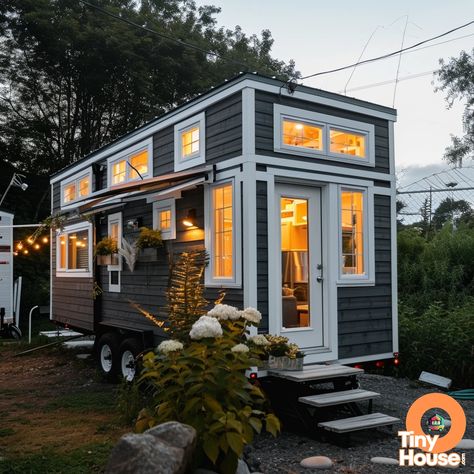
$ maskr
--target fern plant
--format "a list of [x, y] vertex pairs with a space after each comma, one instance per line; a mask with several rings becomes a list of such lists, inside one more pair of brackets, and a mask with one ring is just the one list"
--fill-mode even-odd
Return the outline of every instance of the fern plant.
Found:
[[180, 253], [171, 269], [170, 284], [167, 293], [167, 311], [169, 316], [167, 329], [173, 339], [186, 340], [193, 323], [206, 313], [206, 309], [208, 302], [204, 297], [204, 286], [202, 282], [205, 267], [207, 263], [207, 255], [205, 251], [193, 251]]

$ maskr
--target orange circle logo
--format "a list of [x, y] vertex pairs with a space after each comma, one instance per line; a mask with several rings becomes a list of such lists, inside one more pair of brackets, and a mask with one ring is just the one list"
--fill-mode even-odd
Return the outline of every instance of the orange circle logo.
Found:
[[416, 436], [426, 436], [421, 426], [422, 417], [425, 412], [433, 408], [438, 408], [447, 412], [451, 421], [451, 426], [448, 434], [438, 439], [434, 448], [430, 451], [428, 447], [419, 445], [418, 448], [426, 452], [439, 453], [450, 451], [460, 442], [464, 435], [466, 427], [466, 419], [465, 414], [460, 404], [454, 399], [448, 395], [436, 393], [431, 393], [418, 398], [412, 405], [407, 413], [406, 422], [406, 430], [413, 433]]

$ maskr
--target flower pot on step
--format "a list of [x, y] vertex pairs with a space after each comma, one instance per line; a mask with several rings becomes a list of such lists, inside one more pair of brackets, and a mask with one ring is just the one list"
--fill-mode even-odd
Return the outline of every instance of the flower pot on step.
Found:
[[303, 365], [304, 357], [294, 358], [290, 358], [286, 356], [274, 356], [270, 355], [268, 361], [268, 368], [274, 370], [283, 370], [296, 371], [303, 370]]

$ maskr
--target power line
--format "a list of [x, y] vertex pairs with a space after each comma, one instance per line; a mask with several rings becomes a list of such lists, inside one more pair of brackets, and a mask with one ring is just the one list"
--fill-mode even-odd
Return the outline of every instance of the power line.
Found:
[[371, 58], [358, 62], [348, 65], [329, 70], [323, 71], [305, 76], [300, 79], [303, 80], [319, 76], [333, 73], [352, 68], [360, 65], [374, 62], [383, 59], [394, 56], [413, 49], [426, 43], [430, 42], [434, 40], [448, 35], [454, 32], [471, 25], [474, 24], [474, 20], [435, 36], [419, 42], [405, 48], [400, 49], [377, 57]]
[[125, 23], [134, 27], [155, 35], [163, 39], [174, 42], [182, 46], [187, 47], [206, 54], [237, 65], [242, 66], [247, 70], [250, 69], [248, 65], [242, 62], [225, 57], [218, 53], [201, 47], [197, 45], [190, 43], [152, 29], [134, 22], [126, 18], [114, 14], [104, 9], [85, 0], [78, 0], [87, 7], [97, 10], [105, 15]]

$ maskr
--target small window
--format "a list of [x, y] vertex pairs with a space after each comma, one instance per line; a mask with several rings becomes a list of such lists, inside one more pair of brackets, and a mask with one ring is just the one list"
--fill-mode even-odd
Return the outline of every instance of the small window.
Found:
[[351, 132], [332, 128], [330, 130], [330, 152], [364, 158], [366, 157], [366, 134]]
[[[122, 244], [122, 215], [119, 211], [119, 213], [110, 214], [108, 217], [108, 234], [116, 243], [118, 248], [120, 248]], [[121, 280], [122, 260], [121, 256], [118, 256], [118, 262], [115, 264], [106, 266], [109, 273], [109, 292], [121, 292], [121, 286], [120, 284]]]
[[318, 126], [309, 124], [301, 121], [297, 121], [288, 119], [283, 119], [283, 144], [287, 146], [302, 147], [317, 150], [323, 150], [323, 128]]
[[211, 250], [213, 257], [213, 267], [212, 265], [213, 278], [218, 279], [232, 279], [234, 275], [234, 261], [233, 257], [234, 237], [233, 206], [233, 188], [231, 183], [212, 188], [213, 229], [212, 227], [213, 246]]
[[144, 179], [152, 176], [152, 139], [126, 150], [118, 157], [112, 157], [108, 159], [109, 177], [109, 182], [111, 186], [119, 185], [131, 181]]
[[58, 234], [57, 241], [57, 276], [91, 276], [92, 245], [91, 236], [91, 226], [88, 224], [81, 224], [73, 226]]
[[85, 198], [91, 194], [91, 181], [92, 173], [90, 169], [89, 169], [84, 173], [69, 179], [61, 185], [62, 193], [62, 204], [64, 205], [69, 204], [81, 199]]
[[180, 171], [201, 164], [205, 162], [205, 114], [202, 113], [176, 125], [174, 129], [175, 171]]
[[161, 231], [163, 240], [176, 239], [176, 234], [175, 199], [168, 199], [166, 200], [158, 201], [153, 204], [153, 228]]
[[364, 206], [364, 192], [358, 191], [342, 190], [341, 195], [341, 228], [342, 264], [342, 275], [365, 275], [364, 248], [364, 215], [365, 211]]

